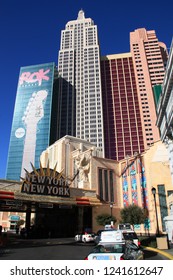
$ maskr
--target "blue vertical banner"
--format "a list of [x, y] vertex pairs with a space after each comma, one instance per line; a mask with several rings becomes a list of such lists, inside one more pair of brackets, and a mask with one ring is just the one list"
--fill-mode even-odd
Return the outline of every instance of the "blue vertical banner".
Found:
[[[141, 194], [142, 206], [145, 210], [147, 214], [149, 210], [148, 209], [149, 205], [148, 204], [148, 199], [147, 184], [145, 172], [145, 168], [143, 158], [141, 157], [139, 157], [137, 161], [138, 166], [138, 170], [140, 178]], [[144, 224], [144, 228], [147, 230], [149, 230], [151, 225], [150, 226], [150, 222], [149, 215], [145, 220]]]
[[128, 176], [128, 172], [127, 163], [123, 164], [122, 164], [121, 170], [122, 168], [122, 180], [123, 196], [123, 203], [124, 207], [128, 206], [129, 205], [129, 201], [128, 188], [128, 179], [127, 181]]
[[49, 145], [50, 135], [51, 115], [52, 99], [53, 91], [54, 71], [55, 63], [49, 63], [24, 67], [20, 69], [19, 79], [16, 98], [12, 126], [9, 149], [8, 156], [6, 179], [19, 180], [20, 178], [25, 176], [25, 170], [32, 172], [31, 162], [37, 169], [39, 166], [40, 156], [43, 150], [45, 150]]
[[132, 200], [132, 204], [138, 204], [138, 198], [137, 187], [136, 172], [136, 165], [135, 161], [132, 161], [131, 165], [130, 163], [130, 172], [131, 186]]
[[148, 208], [148, 200], [147, 185], [145, 172], [145, 168], [144, 165], [143, 160], [142, 158], [138, 158], [138, 168], [140, 179], [141, 193], [142, 203], [142, 207], [144, 208]]

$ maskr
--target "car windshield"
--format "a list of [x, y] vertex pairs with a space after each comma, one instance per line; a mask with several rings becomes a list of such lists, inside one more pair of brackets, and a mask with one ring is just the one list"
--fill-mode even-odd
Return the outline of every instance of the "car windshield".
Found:
[[119, 227], [120, 230], [130, 230], [131, 229], [131, 225], [129, 224], [120, 224]]
[[124, 246], [126, 245], [122, 244], [118, 244], [118, 243], [116, 244], [107, 244], [101, 245], [101, 244], [97, 246], [93, 249], [92, 253], [123, 253], [124, 251]]

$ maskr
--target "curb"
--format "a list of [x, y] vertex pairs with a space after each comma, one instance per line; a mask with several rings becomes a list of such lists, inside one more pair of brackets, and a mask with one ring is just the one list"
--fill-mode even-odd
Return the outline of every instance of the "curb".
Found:
[[162, 251], [158, 249], [150, 247], [143, 247], [146, 249], [152, 251], [158, 252], [158, 253], [163, 255], [168, 258], [168, 259], [173, 260], [173, 255], [170, 254], [164, 251]]
[[75, 242], [72, 240], [66, 240], [59, 238], [61, 239], [27, 239], [21, 240], [23, 239], [18, 240], [14, 240], [8, 243], [6, 247], [10, 248], [14, 248], [16, 247], [21, 248], [26, 246], [27, 247], [33, 247], [46, 246], [63, 245], [72, 244]]

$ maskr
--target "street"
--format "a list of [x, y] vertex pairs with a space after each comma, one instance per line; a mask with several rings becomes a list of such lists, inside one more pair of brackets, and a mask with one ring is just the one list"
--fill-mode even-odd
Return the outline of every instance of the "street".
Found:
[[[74, 242], [70, 244], [49, 245], [47, 246], [40, 244], [40, 246], [22, 247], [12, 246], [14, 247], [0, 249], [0, 260], [84, 260], [87, 255], [92, 249], [94, 245], [93, 244], [89, 244], [77, 243], [77, 244]], [[144, 250], [145, 258], [147, 260], [166, 260], [167, 258], [162, 255], [157, 253], [153, 251]]]
[[90, 251], [93, 246], [89, 244], [85, 245], [81, 244], [82, 245], [70, 244], [64, 245], [56, 245], [44, 246], [25, 248], [12, 248], [4, 249], [4, 253], [0, 253], [0, 260], [51, 260], [83, 260], [85, 257]]

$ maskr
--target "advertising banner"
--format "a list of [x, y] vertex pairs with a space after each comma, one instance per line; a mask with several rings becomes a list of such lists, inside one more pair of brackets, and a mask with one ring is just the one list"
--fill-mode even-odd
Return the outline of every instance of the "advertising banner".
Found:
[[37, 168], [39, 165], [39, 159], [42, 151], [46, 149], [49, 144], [50, 132], [51, 112], [53, 88], [54, 71], [55, 63], [48, 63], [45, 64], [23, 67], [20, 70], [14, 113], [9, 149], [7, 172], [7, 179], [18, 180], [25, 175], [25, 170], [30, 172], [32, 169], [30, 162]]

